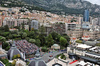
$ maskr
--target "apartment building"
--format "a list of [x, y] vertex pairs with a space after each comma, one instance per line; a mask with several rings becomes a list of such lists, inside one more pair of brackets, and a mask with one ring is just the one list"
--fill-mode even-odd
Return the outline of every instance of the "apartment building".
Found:
[[5, 17], [4, 21], [3, 22], [3, 26], [8, 25], [9, 25], [10, 28], [16, 26], [17, 26], [17, 22], [15, 18], [11, 17]]
[[29, 21], [27, 20], [29, 19], [16, 19], [13, 17], [5, 17], [5, 19], [3, 21], [3, 26], [8, 25], [9, 27], [10, 28], [16, 26], [21, 26], [22, 24], [27, 25]]
[[2, 17], [0, 17], [0, 28], [2, 25]]
[[29, 21], [28, 19], [16, 19], [17, 23], [17, 26], [21, 26], [22, 24], [27, 25]]
[[92, 29], [88, 31], [83, 31], [83, 36], [89, 36], [91, 40], [92, 39], [99, 39], [100, 37], [100, 31], [98, 30], [92, 30]]
[[48, 34], [52, 32], [55, 32], [59, 34], [65, 34], [66, 32], [65, 23], [56, 23], [46, 26], [46, 31]]

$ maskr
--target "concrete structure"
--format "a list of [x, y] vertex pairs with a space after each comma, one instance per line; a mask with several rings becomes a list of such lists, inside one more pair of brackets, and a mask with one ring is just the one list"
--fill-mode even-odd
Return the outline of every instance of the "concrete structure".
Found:
[[91, 31], [85, 30], [83, 32], [83, 36], [88, 36], [88, 38], [93, 39], [99, 39], [100, 37], [100, 31], [94, 30], [89, 30]]
[[14, 41], [13, 42], [12, 46], [8, 51], [8, 59], [11, 60], [13, 59], [14, 55], [18, 55], [19, 54], [22, 60], [23, 58], [23, 54], [17, 49]]
[[32, 20], [30, 26], [31, 24], [31, 29], [38, 29], [38, 24], [40, 23], [36, 20]]
[[17, 26], [17, 22], [15, 18], [11, 17], [5, 17], [4, 21], [3, 22], [3, 26], [8, 25], [9, 25], [10, 28], [16, 26]]
[[67, 35], [74, 38], [81, 38], [82, 37], [82, 33], [83, 33], [82, 29], [74, 29], [76, 30], [71, 30], [67, 31]]
[[42, 57], [41, 59], [39, 51], [38, 49], [35, 55], [36, 56], [34, 60], [31, 60], [28, 66], [47, 66], [45, 62], [44, 61], [43, 59], [42, 61]]
[[100, 16], [98, 19], [98, 24], [100, 27]]
[[51, 49], [60, 49], [60, 46], [57, 44], [55, 44], [51, 46]]
[[17, 26], [21, 26], [22, 24], [27, 25], [28, 25], [28, 21], [29, 23], [28, 19], [16, 19], [17, 23]]
[[7, 57], [6, 51], [1, 48], [0, 49], [0, 58], [2, 59], [6, 59]]
[[2, 21], [3, 21], [1, 16], [0, 19], [0, 28], [2, 25]]
[[82, 23], [82, 29], [90, 29], [91, 27], [89, 22], [86, 22]]
[[99, 27], [94, 27], [90, 29], [80, 29], [68, 30], [67, 31], [68, 37], [69, 35], [72, 39], [72, 37], [75, 38], [81, 38], [85, 40], [94, 39], [99, 39], [100, 37], [100, 32]]
[[19, 59], [16, 59], [16, 63], [15, 66], [26, 66], [26, 63], [23, 61]]
[[98, 18], [94, 18], [93, 20], [92, 18], [92, 25], [95, 26], [99, 24], [98, 21], [99, 23]]
[[47, 36], [49, 33], [55, 32], [59, 34], [65, 34], [66, 32], [66, 30], [65, 23], [60, 23], [56, 22], [58, 23], [48, 24], [44, 27], [46, 27]]
[[73, 45], [67, 48], [67, 53], [68, 53], [70, 58], [80, 59], [78, 58], [83, 59], [86, 61], [91, 62], [95, 64], [100, 64], [100, 60], [99, 62], [100, 58], [100, 50], [99, 52], [100, 48], [99, 47], [95, 47], [84, 44], [75, 44], [77, 45]]
[[76, 29], [76, 23], [67, 23], [67, 28], [68, 30], [72, 30]]
[[29, 25], [24, 25], [25, 30], [29, 30]]

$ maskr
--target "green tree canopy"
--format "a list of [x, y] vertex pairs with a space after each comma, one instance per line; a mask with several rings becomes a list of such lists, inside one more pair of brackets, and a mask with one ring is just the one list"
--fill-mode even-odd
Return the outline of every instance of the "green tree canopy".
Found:
[[6, 50], [9, 50], [10, 49], [10, 45], [8, 43], [4, 42], [2, 45], [2, 48]]
[[76, 43], [82, 43], [82, 40], [76, 40]]
[[67, 41], [64, 37], [60, 37], [60, 45], [65, 47], [66, 45], [67, 47]]
[[9, 34], [9, 39], [13, 39], [13, 38], [12, 34]]
[[10, 30], [9, 29], [8, 25], [6, 25], [5, 24], [4, 29], [6, 32]]
[[54, 41], [51, 34], [49, 34], [46, 38], [46, 43], [48, 47], [51, 47], [54, 43]]
[[0, 41], [4, 42], [6, 39], [5, 37], [0, 36]]
[[29, 39], [30, 44], [31, 43], [35, 43], [36, 42], [35, 39]]
[[22, 36], [22, 38], [26, 38], [27, 37], [27, 33], [24, 32]]
[[41, 41], [38, 39], [37, 38], [35, 44], [40, 47], [41, 45]]
[[43, 52], [47, 52], [49, 50], [45, 47], [41, 47], [43, 48], [41, 49]]

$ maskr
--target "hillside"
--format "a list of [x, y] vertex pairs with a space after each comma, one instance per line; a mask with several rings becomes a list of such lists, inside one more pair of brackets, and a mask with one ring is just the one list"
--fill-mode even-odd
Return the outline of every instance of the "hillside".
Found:
[[13, 0], [0, 0], [0, 6], [3, 7], [9, 7], [7, 8], [14, 7], [22, 7], [26, 8], [31, 11], [32, 10], [46, 11], [44, 9], [36, 6], [32, 4], [31, 5], [21, 0], [15, 0], [17, 1]]
[[81, 0], [23, 0], [29, 4], [33, 4], [37, 6], [45, 9], [55, 13], [62, 14], [60, 13], [67, 14], [83, 14], [83, 13], [85, 9], [89, 9], [91, 14], [91, 15], [95, 15], [93, 14], [98, 15], [100, 12], [100, 6], [95, 4], [93, 4], [87, 1]]

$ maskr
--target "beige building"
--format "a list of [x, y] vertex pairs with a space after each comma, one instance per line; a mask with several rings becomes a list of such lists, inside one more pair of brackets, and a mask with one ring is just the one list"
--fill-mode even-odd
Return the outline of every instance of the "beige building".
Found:
[[[76, 38], [80, 38], [89, 39], [99, 39], [100, 37], [100, 31], [96, 30], [90, 30], [92, 29], [88, 30], [76, 29], [75, 30], [71, 30], [67, 31], [68, 36]], [[86, 36], [86, 37], [85, 38], [85, 36]]]
[[19, 59], [16, 60], [16, 65], [14, 66], [26, 66], [26, 63], [23, 61]]
[[8, 25], [10, 27], [17, 26], [17, 22], [15, 18], [11, 17], [5, 17], [4, 21], [3, 22], [3, 26]]
[[76, 38], [78, 38], [82, 37], [82, 29], [77, 29], [73, 30], [67, 31], [68, 36]]
[[29, 25], [24, 25], [25, 30], [29, 30]]
[[0, 17], [0, 28], [2, 25], [2, 17]]
[[87, 35], [88, 37], [89, 35], [90, 39], [99, 39], [100, 37], [100, 31], [92, 30], [88, 31], [83, 31], [83, 36]]

